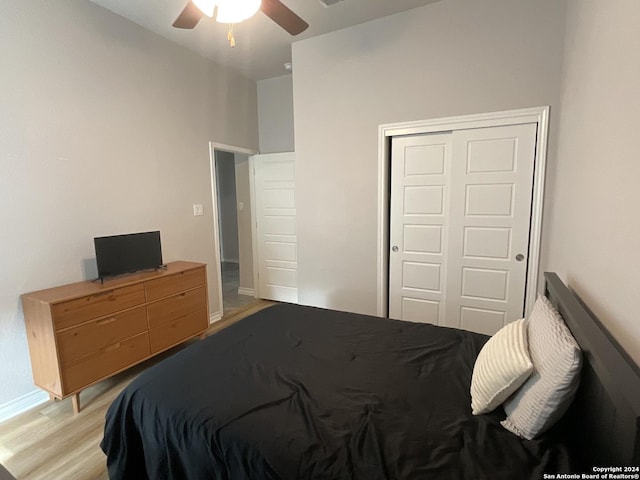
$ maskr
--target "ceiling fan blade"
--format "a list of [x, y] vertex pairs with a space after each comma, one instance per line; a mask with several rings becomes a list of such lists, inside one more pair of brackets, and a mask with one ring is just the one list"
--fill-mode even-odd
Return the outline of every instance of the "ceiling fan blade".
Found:
[[263, 12], [286, 31], [292, 35], [298, 35], [308, 28], [309, 25], [302, 19], [279, 0], [262, 0], [261, 9]]
[[204, 15], [200, 9], [191, 1], [189, 1], [178, 17], [173, 24], [173, 27], [177, 28], [186, 29], [193, 29]]

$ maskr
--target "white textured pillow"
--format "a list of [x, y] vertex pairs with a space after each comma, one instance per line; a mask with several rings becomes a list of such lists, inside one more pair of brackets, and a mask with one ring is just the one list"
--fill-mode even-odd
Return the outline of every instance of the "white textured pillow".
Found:
[[534, 367], [533, 373], [517, 392], [503, 404], [508, 418], [501, 423], [505, 428], [522, 437], [532, 439], [552, 426], [565, 413], [574, 397], [579, 384], [579, 374], [582, 363], [582, 357], [580, 349], [560, 315], [546, 297], [539, 296], [528, 319], [528, 330], [529, 350]]
[[525, 321], [521, 319], [507, 324], [488, 340], [481, 350], [475, 362], [471, 383], [472, 413], [478, 415], [492, 411], [501, 404], [515, 391], [520, 387], [531, 374], [533, 367], [528, 351], [527, 342], [527, 333]]

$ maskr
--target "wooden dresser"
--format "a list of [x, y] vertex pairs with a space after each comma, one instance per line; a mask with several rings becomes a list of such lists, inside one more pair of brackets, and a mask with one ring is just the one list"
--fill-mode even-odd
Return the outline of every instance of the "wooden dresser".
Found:
[[133, 274], [106, 280], [104, 283], [87, 281], [62, 286], [21, 295], [35, 385], [49, 392], [51, 398], [64, 398], [73, 394], [74, 411], [79, 412], [79, 394], [81, 390], [195, 336], [203, 336], [209, 325], [206, 264], [179, 261], [170, 263], [165, 270]]

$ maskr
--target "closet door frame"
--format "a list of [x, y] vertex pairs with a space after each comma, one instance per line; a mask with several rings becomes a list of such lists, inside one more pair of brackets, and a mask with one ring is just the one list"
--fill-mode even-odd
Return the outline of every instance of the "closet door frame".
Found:
[[389, 258], [390, 250], [389, 239], [391, 140], [394, 136], [421, 134], [468, 129], [532, 123], [537, 123], [536, 153], [535, 151], [531, 218], [525, 299], [525, 314], [529, 313], [535, 301], [538, 291], [541, 233], [548, 136], [549, 106], [531, 108], [413, 121], [380, 125], [378, 133], [378, 213], [377, 246], [377, 315], [383, 317], [388, 316], [389, 276]]

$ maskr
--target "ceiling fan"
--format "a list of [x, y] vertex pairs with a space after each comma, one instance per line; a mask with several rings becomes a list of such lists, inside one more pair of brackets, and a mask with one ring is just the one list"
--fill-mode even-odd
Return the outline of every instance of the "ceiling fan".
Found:
[[308, 24], [279, 0], [189, 0], [180, 14], [173, 24], [173, 27], [184, 29], [193, 29], [204, 16], [212, 17], [217, 6], [216, 20], [221, 23], [229, 23], [228, 39], [231, 46], [235, 46], [235, 41], [233, 37], [233, 24], [238, 23], [250, 17], [260, 10], [291, 35], [298, 35], [308, 28]]

